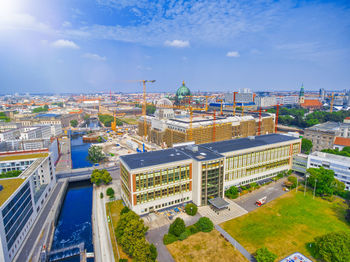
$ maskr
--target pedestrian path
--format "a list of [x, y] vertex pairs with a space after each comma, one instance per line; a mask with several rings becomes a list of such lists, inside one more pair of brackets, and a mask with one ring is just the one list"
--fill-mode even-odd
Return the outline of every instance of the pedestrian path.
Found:
[[219, 225], [215, 225], [215, 229], [218, 230], [223, 237], [232, 244], [233, 247], [239, 251], [242, 255], [246, 257], [249, 261], [254, 262], [256, 261], [253, 255], [250, 253], [241, 245], [230, 235], [221, 227]]
[[227, 209], [226, 209], [216, 212], [212, 210], [210, 206], [203, 206], [198, 208], [198, 212], [199, 212], [201, 216], [209, 217], [213, 222], [215, 224], [220, 224], [226, 221], [230, 220], [248, 213], [249, 212], [234, 202], [228, 199], [224, 199], [230, 203]]

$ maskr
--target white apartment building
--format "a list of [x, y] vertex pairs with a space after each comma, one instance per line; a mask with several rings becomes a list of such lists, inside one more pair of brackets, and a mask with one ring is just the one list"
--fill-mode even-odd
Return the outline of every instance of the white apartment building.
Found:
[[307, 167], [310, 168], [316, 168], [323, 167], [327, 169], [333, 170], [335, 174], [335, 178], [344, 183], [345, 184], [345, 188], [346, 190], [350, 190], [350, 164], [349, 157], [346, 157], [327, 153], [321, 152], [316, 151], [309, 155], [308, 160]]
[[0, 179], [1, 190], [0, 191], [0, 261], [7, 262], [13, 261], [24, 240], [29, 232], [36, 218], [56, 183], [56, 180], [54, 168], [50, 153], [46, 153], [37, 154], [12, 154], [0, 157], [0, 165], [4, 162], [6, 158], [10, 158], [16, 163], [19, 161], [28, 161], [22, 173], [17, 177]]

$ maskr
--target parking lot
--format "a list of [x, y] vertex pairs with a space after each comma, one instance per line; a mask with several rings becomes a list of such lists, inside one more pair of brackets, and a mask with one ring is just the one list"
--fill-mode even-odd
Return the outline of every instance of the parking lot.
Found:
[[250, 212], [258, 208], [255, 204], [257, 200], [262, 198], [266, 196], [267, 198], [266, 202], [269, 202], [279, 197], [285, 193], [286, 193], [283, 189], [283, 184], [286, 180], [286, 178], [282, 178], [284, 179], [281, 179], [276, 182], [272, 182], [271, 184], [263, 186], [259, 189], [247, 194], [242, 196], [235, 200], [233, 201], [236, 203], [249, 212]]

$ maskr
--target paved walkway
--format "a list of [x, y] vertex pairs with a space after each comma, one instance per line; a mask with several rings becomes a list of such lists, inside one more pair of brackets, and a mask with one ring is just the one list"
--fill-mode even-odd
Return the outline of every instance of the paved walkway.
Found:
[[210, 218], [213, 222], [216, 225], [243, 215], [248, 213], [249, 212], [234, 202], [230, 200], [225, 198], [226, 201], [230, 203], [228, 207], [229, 208], [218, 212], [218, 213], [213, 210], [210, 206], [203, 206], [198, 208], [198, 212], [203, 216]]
[[57, 172], [62, 171], [70, 170], [72, 167], [71, 150], [71, 146], [70, 139], [64, 137], [59, 140], [60, 146], [60, 153], [61, 153], [58, 163], [57, 161], [56, 170]]
[[230, 242], [235, 249], [236, 249], [244, 256], [250, 261], [254, 262], [256, 261], [252, 254], [251, 254], [241, 245], [231, 236], [223, 229], [218, 225], [215, 225], [215, 229], [219, 231], [224, 238]]

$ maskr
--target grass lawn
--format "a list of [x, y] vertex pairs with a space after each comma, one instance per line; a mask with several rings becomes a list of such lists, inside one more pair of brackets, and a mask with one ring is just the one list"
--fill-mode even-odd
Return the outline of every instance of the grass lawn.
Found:
[[[114, 229], [115, 228], [120, 217], [120, 212], [124, 206], [123, 207], [122, 200], [118, 200], [116, 201], [110, 202], [106, 204], [106, 207], [107, 215], [109, 215], [109, 209], [110, 211], [111, 216], [110, 218], [113, 223], [113, 224], [114, 228], [113, 228], [112, 227], [112, 223], [109, 223], [109, 231], [112, 244], [115, 261], [119, 261], [118, 256], [115, 238], [114, 235]], [[121, 258], [127, 259], [132, 262], [132, 259], [128, 257], [128, 255], [123, 252], [121, 247], [119, 244], [118, 247], [119, 253]]]
[[265, 246], [277, 255], [281, 259], [292, 253], [297, 251], [309, 256], [311, 256], [306, 244], [314, 241], [315, 237], [331, 232], [338, 231], [350, 231], [350, 225], [345, 222], [345, 214], [346, 206], [341, 199], [336, 198], [335, 202], [330, 202], [317, 197], [312, 200], [312, 194], [308, 192], [305, 198], [303, 192], [297, 192], [293, 191], [288, 193], [277, 199], [256, 210], [238, 218], [225, 222], [221, 226], [252, 254], [260, 247]]
[[136, 118], [129, 118], [125, 117], [127, 118], [120, 118], [121, 121], [126, 123], [127, 124], [134, 125], [138, 124], [138, 119]]
[[176, 262], [199, 261], [218, 261], [223, 262], [227, 261], [234, 262], [243, 262], [248, 261], [241, 253], [234, 249], [234, 247], [227, 241], [223, 238], [217, 230], [214, 230], [209, 233], [200, 232], [193, 235], [182, 241], [177, 241], [166, 246]]

